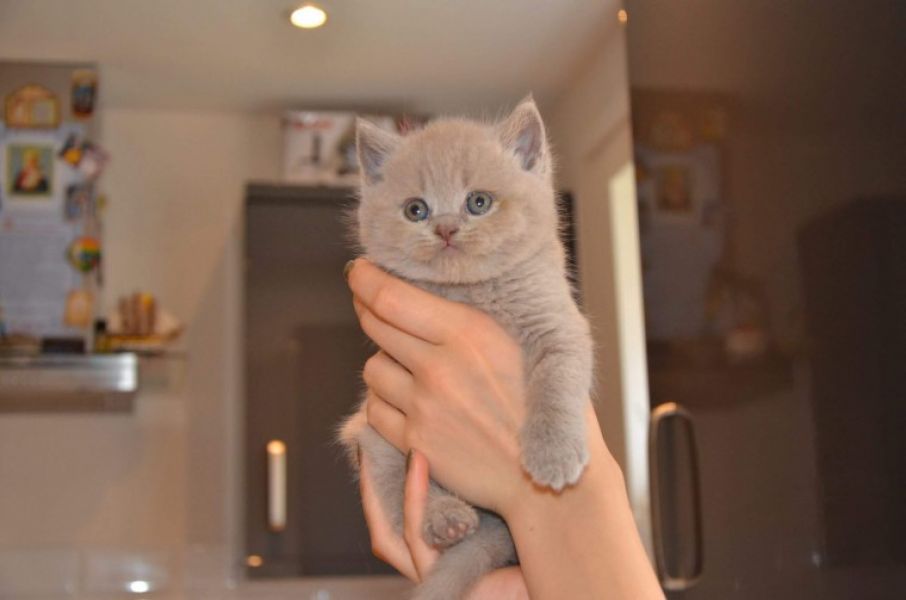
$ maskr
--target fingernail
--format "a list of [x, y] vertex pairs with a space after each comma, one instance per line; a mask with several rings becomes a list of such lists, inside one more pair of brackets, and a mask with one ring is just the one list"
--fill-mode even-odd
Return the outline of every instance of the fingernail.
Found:
[[411, 462], [414, 450], [410, 449], [410, 450], [407, 455], [406, 460], [406, 470], [408, 473]]
[[344, 277], [348, 282], [349, 276], [349, 274], [352, 269], [354, 265], [355, 260], [353, 259], [354, 260], [349, 260], [345, 265], [343, 271]]

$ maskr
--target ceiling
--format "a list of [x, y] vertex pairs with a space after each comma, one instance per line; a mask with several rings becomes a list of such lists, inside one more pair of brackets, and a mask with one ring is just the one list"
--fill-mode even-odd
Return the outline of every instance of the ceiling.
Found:
[[287, 12], [302, 1], [285, 0], [0, 0], [0, 60], [93, 61], [102, 65], [104, 103], [106, 107], [265, 111], [305, 107], [391, 108], [430, 112], [497, 110], [532, 90], [541, 102], [554, 100], [573, 70], [591, 52], [608, 24], [615, 19], [618, 0], [321, 0], [330, 17], [325, 27], [306, 32], [288, 24]]

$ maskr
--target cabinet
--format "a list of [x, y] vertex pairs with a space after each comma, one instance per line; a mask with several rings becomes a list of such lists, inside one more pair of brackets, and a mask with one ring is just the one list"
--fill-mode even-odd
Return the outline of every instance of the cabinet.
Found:
[[372, 556], [369, 538], [362, 514], [357, 486], [340, 448], [333, 439], [338, 421], [353, 409], [362, 391], [360, 372], [364, 361], [375, 351], [359, 329], [342, 269], [352, 256], [345, 216], [355, 201], [350, 190], [264, 185], [249, 185], [245, 208], [244, 331], [245, 349], [245, 522], [248, 574], [251, 578], [352, 575], [392, 573], [392, 569]]

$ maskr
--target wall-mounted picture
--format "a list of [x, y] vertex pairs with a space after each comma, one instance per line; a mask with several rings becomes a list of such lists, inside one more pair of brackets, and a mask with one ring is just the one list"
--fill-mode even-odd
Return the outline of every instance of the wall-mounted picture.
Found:
[[50, 198], [53, 192], [54, 149], [52, 145], [34, 144], [9, 144], [6, 149], [7, 194], [25, 198]]

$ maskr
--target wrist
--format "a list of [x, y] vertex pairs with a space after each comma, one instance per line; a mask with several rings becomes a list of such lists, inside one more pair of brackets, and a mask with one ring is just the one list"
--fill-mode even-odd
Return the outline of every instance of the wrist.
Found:
[[625, 495], [625, 482], [621, 468], [607, 448], [599, 432], [589, 440], [589, 450], [590, 458], [585, 470], [577, 483], [559, 492], [537, 485], [525, 471], [521, 470], [521, 476], [513, 491], [507, 495], [504, 503], [496, 510], [512, 528], [523, 524], [530, 527], [532, 522], [538, 519], [553, 516], [562, 512], [564, 516], [571, 512], [592, 509], [599, 503], [606, 502], [608, 498], [618, 498]]
[[625, 487], [625, 481], [619, 465], [607, 449], [593, 413], [591, 413], [587, 433], [590, 461], [577, 484], [558, 493], [534, 485], [526, 478], [519, 494], [505, 506], [501, 515], [506, 520], [513, 538], [531, 597], [540, 600], [567, 598], [598, 598], [606, 596], [621, 599], [664, 598], [638, 533]]

